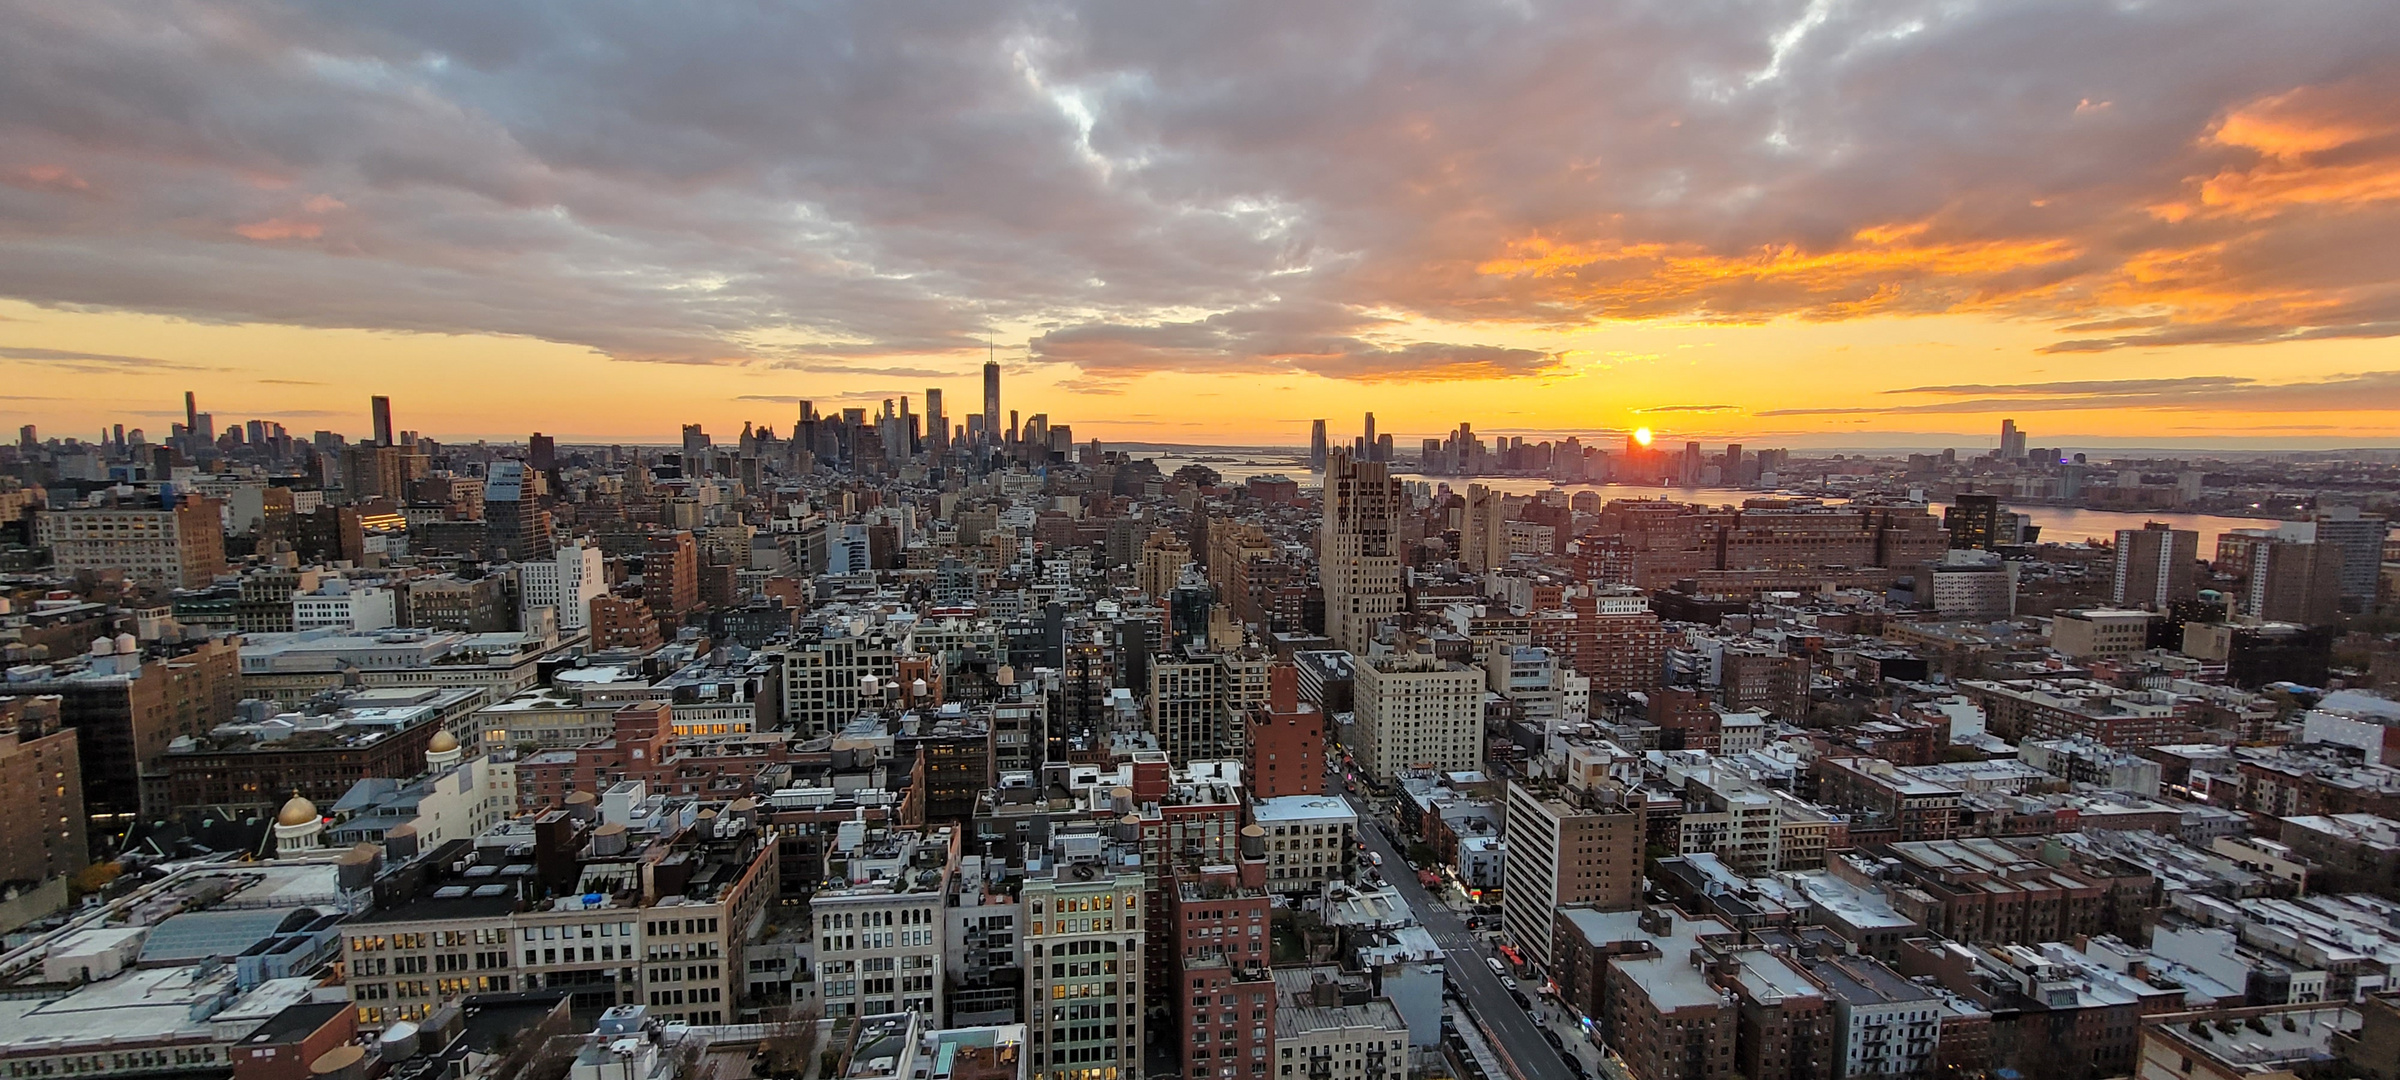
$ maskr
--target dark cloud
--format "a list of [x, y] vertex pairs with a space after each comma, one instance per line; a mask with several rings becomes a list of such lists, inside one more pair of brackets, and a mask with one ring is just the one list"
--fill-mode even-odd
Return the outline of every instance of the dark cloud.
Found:
[[[1097, 387], [1156, 370], [1308, 373], [1351, 380], [1501, 378], [1555, 371], [1553, 356], [1402, 332], [1413, 319], [1561, 325], [1656, 316], [1729, 322], [1968, 310], [2032, 318], [2061, 327], [2057, 351], [2400, 335], [2400, 23], [2376, 0], [2291, 5], [1954, 0], [1454, 4], [1432, 0], [1244, 0], [1215, 6], [888, 0], [759, 6], [500, 0], [358, 3], [90, 0], [0, 8], [0, 295], [46, 305], [134, 309], [198, 320], [532, 336], [623, 360], [681, 363], [773, 362], [804, 354], [825, 373], [933, 378], [897, 356], [979, 358], [992, 325], [1043, 326], [1036, 356]], [[838, 342], [796, 351], [759, 341]]]

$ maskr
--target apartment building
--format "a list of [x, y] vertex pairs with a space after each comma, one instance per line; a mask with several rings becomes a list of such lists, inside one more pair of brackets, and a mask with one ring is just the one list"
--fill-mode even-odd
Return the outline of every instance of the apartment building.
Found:
[[910, 1011], [934, 1018], [945, 1016], [947, 920], [945, 905], [958, 864], [959, 832], [946, 826], [921, 832], [910, 830], [840, 830], [826, 855], [828, 880], [841, 883], [820, 888], [810, 895], [809, 910], [816, 927], [818, 991], [826, 1017], [841, 1018]]
[[1503, 926], [1517, 945], [1546, 966], [1551, 963], [1556, 913], [1560, 906], [1581, 905], [1606, 910], [1628, 910], [1640, 902], [1644, 849], [1644, 807], [1616, 790], [1586, 789], [1572, 793], [1556, 790], [1534, 788], [1512, 781], [1508, 786], [1504, 814], [1508, 842], [1504, 865]]
[[1455, 770], [1476, 768], [1482, 760], [1484, 675], [1478, 668], [1436, 658], [1427, 652], [1372, 656], [1356, 663], [1353, 707], [1360, 744], [1354, 757], [1373, 778], [1388, 778], [1405, 769]]
[[636, 786], [611, 798], [514, 820], [474, 838], [444, 845], [377, 885], [376, 909], [343, 924], [343, 975], [360, 1027], [374, 1029], [427, 1016], [443, 1003], [478, 993], [565, 988], [578, 1009], [642, 1003], [658, 1018], [696, 1023], [725, 1023], [737, 1016], [743, 946], [761, 923], [776, 890], [778, 849], [746, 809], [645, 795]]

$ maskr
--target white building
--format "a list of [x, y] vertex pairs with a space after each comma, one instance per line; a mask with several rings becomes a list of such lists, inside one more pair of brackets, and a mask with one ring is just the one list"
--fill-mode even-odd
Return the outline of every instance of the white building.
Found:
[[873, 829], [856, 822], [839, 830], [827, 858], [829, 874], [846, 883], [820, 890], [811, 896], [810, 913], [816, 924], [819, 995], [828, 1018], [856, 1017], [910, 1011], [929, 1016], [944, 1016], [944, 958], [947, 923], [944, 907], [957, 862], [956, 833], [946, 826], [925, 832]]
[[1253, 806], [1253, 822], [1263, 830], [1267, 857], [1267, 889], [1282, 893], [1316, 893], [1327, 883], [1348, 880], [1357, 840], [1357, 816], [1344, 799], [1322, 795], [1294, 795], [1256, 801]]
[[607, 592], [603, 554], [598, 548], [579, 541], [558, 549], [551, 558], [518, 563], [521, 592], [521, 609], [529, 617], [536, 609], [549, 608], [556, 612], [557, 627], [563, 632], [579, 631], [589, 626], [589, 602]]
[[1437, 770], [1473, 769], [1480, 765], [1483, 754], [1483, 713], [1484, 675], [1479, 668], [1442, 660], [1425, 653], [1374, 656], [1355, 665], [1354, 711], [1360, 764], [1372, 776], [1387, 778], [1404, 769], [1423, 768]]
[[1929, 1076], [1940, 1035], [1941, 1002], [1935, 993], [1908, 980], [1881, 963], [1869, 957], [1837, 957], [1804, 963], [1809, 973], [1824, 987], [1834, 1015], [1831, 1076], [1837, 1080], [1865, 1076]]
[[292, 596], [294, 632], [327, 629], [355, 633], [362, 633], [392, 628], [397, 625], [397, 604], [394, 592], [385, 587], [357, 584], [341, 578], [328, 578], [314, 590]]

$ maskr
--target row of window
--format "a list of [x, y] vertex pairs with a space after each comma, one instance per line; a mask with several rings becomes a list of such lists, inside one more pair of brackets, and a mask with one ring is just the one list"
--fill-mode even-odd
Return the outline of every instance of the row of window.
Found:
[[217, 1049], [212, 1046], [116, 1052], [108, 1054], [84, 1054], [51, 1058], [10, 1060], [7, 1064], [7, 1076], [13, 1078], [128, 1071], [144, 1069], [213, 1065], [219, 1060]]

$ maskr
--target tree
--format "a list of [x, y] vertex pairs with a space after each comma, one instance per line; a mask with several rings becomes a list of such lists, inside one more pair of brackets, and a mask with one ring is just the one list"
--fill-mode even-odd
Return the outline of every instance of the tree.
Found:
[[792, 1078], [804, 1075], [818, 1047], [820, 1011], [815, 1007], [787, 1005], [770, 1011], [766, 1034], [762, 1037], [760, 1047], [768, 1075], [778, 1078]]

